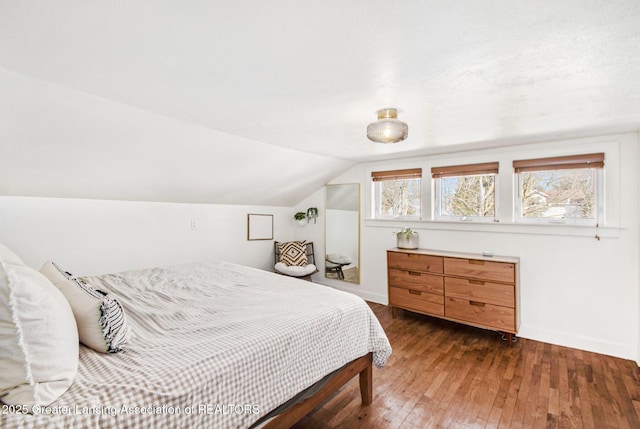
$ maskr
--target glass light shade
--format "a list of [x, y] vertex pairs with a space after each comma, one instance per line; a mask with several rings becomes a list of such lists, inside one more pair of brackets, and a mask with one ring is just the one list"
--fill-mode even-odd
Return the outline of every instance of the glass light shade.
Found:
[[369, 124], [367, 128], [367, 137], [374, 142], [389, 143], [396, 143], [405, 140], [408, 135], [408, 126], [406, 123], [402, 122], [397, 119], [397, 110], [390, 108], [378, 110], [378, 121]]

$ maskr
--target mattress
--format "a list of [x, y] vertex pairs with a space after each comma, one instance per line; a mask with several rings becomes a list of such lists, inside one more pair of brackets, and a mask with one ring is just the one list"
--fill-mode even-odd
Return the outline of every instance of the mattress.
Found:
[[383, 367], [392, 350], [378, 321], [366, 303], [355, 295], [312, 283], [226, 262], [208, 262], [196, 264], [155, 268], [82, 278], [88, 283], [117, 297], [124, 308], [133, 333], [125, 352], [103, 355], [81, 345], [79, 369], [73, 384], [65, 394], [49, 406], [26, 410], [4, 409], [0, 417], [0, 427], [43, 428], [91, 427], [164, 428], [202, 427], [229, 428], [246, 428], [278, 406], [352, 360], [371, 352], [375, 366]]

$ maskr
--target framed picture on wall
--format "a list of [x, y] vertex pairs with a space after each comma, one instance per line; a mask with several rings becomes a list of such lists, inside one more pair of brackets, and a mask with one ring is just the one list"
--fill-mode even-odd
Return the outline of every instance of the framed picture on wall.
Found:
[[273, 215], [269, 214], [248, 214], [247, 224], [248, 231], [247, 240], [273, 240]]

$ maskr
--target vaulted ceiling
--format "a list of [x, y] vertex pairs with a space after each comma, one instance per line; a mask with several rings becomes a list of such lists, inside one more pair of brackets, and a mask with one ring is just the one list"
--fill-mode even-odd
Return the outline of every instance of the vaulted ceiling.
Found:
[[[520, 1], [494, 0], [407, 1], [373, 0], [305, 2], [285, 0], [220, 2], [157, 0], [107, 2], [94, 0], [0, 1], [0, 194], [238, 204], [292, 205], [357, 162], [560, 138], [640, 129], [640, 3], [636, 0], [538, 0]], [[409, 124], [409, 139], [394, 145], [375, 144], [366, 139], [366, 124], [375, 120], [378, 108], [397, 107], [400, 119]]]

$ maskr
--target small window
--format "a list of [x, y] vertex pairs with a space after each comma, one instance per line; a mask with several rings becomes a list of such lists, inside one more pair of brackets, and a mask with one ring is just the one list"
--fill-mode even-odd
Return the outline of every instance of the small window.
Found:
[[422, 168], [372, 172], [374, 209], [374, 218], [385, 219], [393, 219], [397, 218], [408, 219], [414, 218], [419, 219], [421, 215], [421, 188]]
[[475, 220], [486, 221], [494, 221], [496, 216], [496, 177], [499, 167], [499, 162], [440, 167], [431, 168], [435, 186], [435, 216], [437, 220], [471, 221]]
[[516, 220], [522, 222], [549, 223], [596, 224], [601, 222], [602, 214], [604, 153], [513, 161], [517, 181]]

